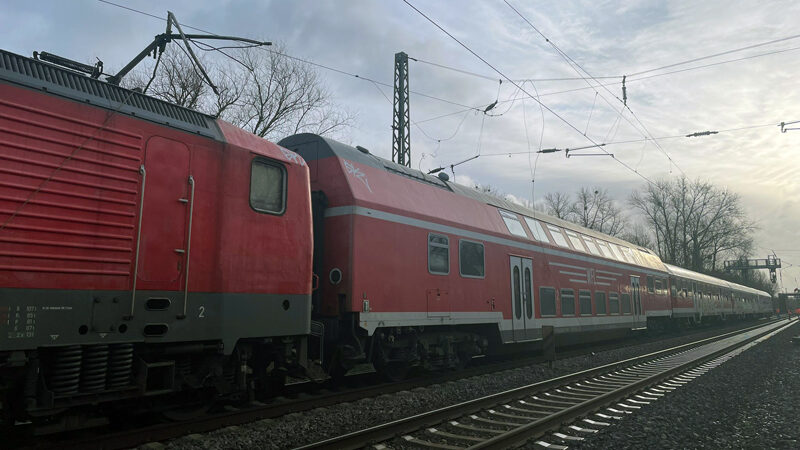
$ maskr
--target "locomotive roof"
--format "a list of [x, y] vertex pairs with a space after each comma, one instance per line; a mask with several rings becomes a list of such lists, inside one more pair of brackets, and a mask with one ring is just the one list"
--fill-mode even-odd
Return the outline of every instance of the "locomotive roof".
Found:
[[369, 153], [366, 149], [361, 150], [334, 140], [310, 133], [303, 133], [284, 138], [278, 144], [290, 148], [311, 142], [319, 142], [316, 160], [334, 156], [410, 178], [422, 183], [429, 184], [504, 210], [510, 211], [606, 241], [629, 247], [646, 253], [661, 262], [657, 255], [648, 249], [635, 245], [620, 239], [543, 213], [480, 191], [474, 188], [443, 180], [415, 169], [401, 165]]
[[0, 80], [38, 90], [43, 90], [59, 96], [94, 105], [161, 124], [222, 141], [222, 134], [214, 118], [199, 112], [157, 99], [141, 93], [127, 89], [51, 64], [6, 51], [0, 49]]

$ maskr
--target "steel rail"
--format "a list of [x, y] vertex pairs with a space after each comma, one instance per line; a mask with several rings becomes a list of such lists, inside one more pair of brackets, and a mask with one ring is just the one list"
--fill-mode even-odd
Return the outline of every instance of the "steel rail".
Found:
[[[275, 418], [289, 414], [377, 396], [446, 382], [545, 362], [542, 357], [525, 357], [509, 361], [503, 360], [473, 367], [454, 373], [438, 374], [432, 377], [416, 378], [397, 383], [382, 383], [336, 391], [310, 394], [304, 390], [298, 392], [290, 391], [290, 395], [299, 395], [301, 397], [252, 406], [238, 410], [216, 413], [186, 422], [175, 422], [137, 426], [133, 429], [97, 431], [93, 436], [74, 437], [53, 441], [46, 439], [26, 442], [22, 447], [41, 449], [57, 448], [61, 450], [66, 449], [101, 448], [110, 449], [135, 447], [144, 443], [170, 439], [192, 433], [200, 433], [259, 420]], [[643, 357], [650, 357], [667, 352], [674, 352], [737, 333], [763, 326], [763, 324], [743, 328], [649, 354]], [[583, 347], [578, 351], [559, 352], [560, 358], [579, 356], [591, 351], [603, 351], [612, 348], [628, 347], [606, 343], [597, 346]], [[606, 369], [637, 359], [633, 358], [627, 360], [602, 366]], [[321, 389], [325, 390], [329, 387], [322, 384]], [[368, 377], [373, 374], [364, 374]]]
[[621, 368], [666, 357], [710, 343], [772, 325], [782, 320], [775, 320], [712, 337], [593, 368], [490, 395], [379, 425], [362, 430], [296, 448], [300, 450], [321, 449], [352, 449], [361, 448], [368, 444], [386, 441], [398, 436], [414, 432], [421, 429], [432, 427], [451, 420], [477, 413], [502, 404], [579, 381], [607, 374]]
[[560, 428], [563, 424], [596, 411], [610, 404], [621, 400], [670, 378], [731, 352], [761, 338], [766, 335], [775, 334], [795, 324], [795, 320], [790, 320], [785, 324], [774, 329], [771, 324], [763, 327], [769, 329], [695, 359], [690, 360], [666, 370], [634, 382], [607, 393], [578, 404], [541, 419], [511, 430], [503, 434], [469, 447], [470, 450], [485, 449], [504, 449], [540, 436], [552, 430]]

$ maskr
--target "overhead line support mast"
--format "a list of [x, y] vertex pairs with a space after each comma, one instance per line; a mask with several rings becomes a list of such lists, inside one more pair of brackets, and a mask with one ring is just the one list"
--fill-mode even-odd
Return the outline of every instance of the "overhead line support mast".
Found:
[[394, 86], [394, 108], [393, 123], [392, 127], [393, 131], [393, 142], [392, 161], [402, 165], [410, 167], [411, 163], [410, 140], [410, 127], [411, 123], [410, 118], [408, 71], [408, 55], [403, 52], [395, 53]]

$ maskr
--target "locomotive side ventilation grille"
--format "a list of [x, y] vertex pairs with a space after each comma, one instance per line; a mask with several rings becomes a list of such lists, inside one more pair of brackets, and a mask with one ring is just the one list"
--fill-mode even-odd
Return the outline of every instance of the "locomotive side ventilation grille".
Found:
[[127, 99], [126, 105], [120, 108], [121, 112], [189, 131], [217, 138], [219, 133], [213, 119], [198, 112], [188, 109], [135, 92], [46, 63], [28, 58], [12, 53], [0, 50], [0, 78], [31, 87], [41, 89], [80, 101], [86, 101], [99, 106], [116, 110]]

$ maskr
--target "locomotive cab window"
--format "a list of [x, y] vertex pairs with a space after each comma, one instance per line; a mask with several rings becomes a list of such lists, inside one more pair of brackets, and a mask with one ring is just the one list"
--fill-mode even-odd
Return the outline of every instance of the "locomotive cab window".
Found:
[[484, 245], [480, 243], [463, 240], [459, 240], [459, 253], [460, 273], [462, 277], [484, 278], [485, 273], [484, 250]]
[[286, 189], [286, 175], [284, 167], [282, 165], [261, 159], [253, 159], [251, 166], [250, 193], [250, 206], [256, 211], [263, 213], [280, 215], [284, 213], [285, 209]]
[[447, 236], [430, 233], [428, 239], [428, 266], [430, 274], [445, 275], [449, 275], [449, 239]]

